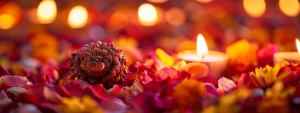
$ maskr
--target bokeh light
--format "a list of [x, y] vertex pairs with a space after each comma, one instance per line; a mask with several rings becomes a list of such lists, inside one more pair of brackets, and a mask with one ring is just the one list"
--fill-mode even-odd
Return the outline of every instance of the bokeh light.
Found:
[[15, 23], [16, 22], [13, 16], [9, 14], [1, 14], [0, 17], [0, 28], [3, 29], [8, 29], [12, 27], [13, 27], [13, 26]]
[[157, 11], [153, 5], [145, 3], [146, 4], [142, 4], [139, 8], [138, 11], [138, 15], [139, 19], [138, 17], [140, 23], [145, 26], [150, 26], [154, 25], [157, 21], [158, 16], [157, 15]]
[[68, 23], [71, 28], [80, 28], [84, 27], [87, 23], [88, 19], [88, 13], [86, 9], [82, 6], [76, 6], [72, 8], [69, 14], [68, 19]]
[[176, 26], [180, 26], [180, 25], [184, 24], [185, 20], [186, 22], [186, 17], [185, 13], [182, 9], [178, 8], [172, 8], [166, 12], [165, 17], [166, 21], [172, 25]]
[[299, 12], [299, 4], [298, 0], [279, 0], [279, 7], [282, 12], [286, 15], [293, 17], [297, 16]]
[[169, 1], [167, 0], [148, 0], [149, 2], [158, 3], [163, 3]]
[[43, 24], [47, 24], [51, 23], [55, 20], [57, 12], [57, 10], [56, 5], [54, 0], [42, 0], [37, 9], [37, 18], [39, 22]]
[[21, 9], [16, 3], [10, 2], [5, 4], [0, 8], [0, 29], [9, 29], [15, 26], [19, 21], [21, 17]]
[[244, 0], [243, 2], [243, 6], [245, 10], [247, 13], [248, 14], [253, 17], [259, 17], [263, 15], [266, 9], [266, 4], [264, 0]]

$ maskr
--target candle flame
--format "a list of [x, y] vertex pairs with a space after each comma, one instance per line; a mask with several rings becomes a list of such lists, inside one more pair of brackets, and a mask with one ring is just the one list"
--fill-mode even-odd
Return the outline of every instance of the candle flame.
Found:
[[87, 23], [88, 19], [88, 13], [86, 9], [87, 8], [85, 8], [82, 6], [76, 6], [72, 8], [69, 14], [68, 19], [68, 23], [71, 28], [80, 28], [84, 27]]
[[202, 34], [198, 34], [197, 39], [197, 54], [202, 56], [203, 55], [208, 54], [208, 48], [204, 38]]
[[57, 10], [56, 5], [54, 0], [42, 0], [37, 9], [37, 18], [40, 23], [45, 24], [51, 23], [55, 20], [57, 12]]
[[282, 12], [287, 15], [293, 17], [297, 16], [299, 12], [299, 6], [300, 8], [298, 0], [279, 0], [279, 7]]
[[300, 53], [300, 42], [297, 38], [295, 41], [296, 41], [296, 44], [299, 55]]
[[263, 15], [266, 9], [266, 4], [264, 0], [243, 0], [243, 6], [245, 10], [250, 16], [255, 17], [259, 17]]
[[157, 11], [153, 5], [145, 3], [146, 4], [142, 4], [139, 8], [138, 11], [138, 15], [139, 19], [138, 17], [140, 23], [145, 26], [151, 26], [155, 24], [157, 22], [158, 18]]

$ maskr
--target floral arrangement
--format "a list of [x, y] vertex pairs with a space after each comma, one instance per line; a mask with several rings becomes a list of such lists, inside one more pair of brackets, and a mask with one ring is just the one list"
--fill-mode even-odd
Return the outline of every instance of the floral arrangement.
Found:
[[[268, 45], [262, 48], [258, 48], [246, 40], [241, 40], [234, 43], [227, 48], [226, 52], [229, 57], [229, 61], [225, 76], [219, 78], [215, 78], [207, 75], [208, 67], [204, 64], [197, 62], [191, 62], [179, 61], [161, 49], [156, 49], [152, 57], [145, 58], [144, 61], [140, 61], [128, 64], [125, 63], [126, 57], [121, 49], [117, 49], [114, 45], [106, 43], [97, 42], [86, 45], [80, 49], [65, 61], [58, 63], [39, 64], [36, 68], [28, 68], [18, 62], [8, 62], [12, 65], [8, 68], [0, 67], [0, 86], [1, 90], [0, 95], [0, 109], [1, 113], [11, 112], [12, 113], [39, 113], [43, 112], [48, 113], [117, 113], [134, 112], [141, 113], [172, 112], [176, 113], [189, 112], [194, 113], [198, 112], [209, 113], [231, 112], [232, 113], [262, 113], [269, 112], [284, 113], [289, 112], [293, 113], [299, 111], [300, 104], [299, 100], [300, 96], [300, 65], [284, 62], [271, 66], [273, 62], [266, 62], [265, 58], [272, 58], [277, 49], [275, 45]], [[267, 51], [271, 53], [260, 55], [260, 51]], [[250, 60], [247, 56], [251, 55]]]

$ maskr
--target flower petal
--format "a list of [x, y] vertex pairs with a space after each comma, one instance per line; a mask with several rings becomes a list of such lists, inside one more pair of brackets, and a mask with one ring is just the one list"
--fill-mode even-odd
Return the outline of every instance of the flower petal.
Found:
[[235, 83], [231, 80], [224, 77], [221, 77], [218, 81], [218, 90], [220, 90], [226, 92], [227, 92], [236, 87]]

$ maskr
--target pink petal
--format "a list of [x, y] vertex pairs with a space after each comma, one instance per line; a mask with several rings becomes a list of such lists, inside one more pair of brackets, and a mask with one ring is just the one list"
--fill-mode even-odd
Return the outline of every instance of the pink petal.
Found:
[[102, 101], [100, 105], [104, 110], [105, 112], [114, 113], [125, 113], [127, 108], [129, 107], [122, 101], [118, 99], [113, 98], [115, 99], [110, 99]]
[[179, 76], [178, 71], [172, 68], [163, 68], [163, 69], [156, 73], [155, 74], [155, 79], [156, 81], [160, 81], [164, 80], [168, 78], [174, 78]]
[[226, 92], [227, 92], [236, 87], [235, 83], [231, 80], [224, 77], [221, 77], [218, 81], [218, 90], [220, 90]]
[[3, 83], [1, 87], [3, 88], [4, 86], [4, 88], [7, 87], [20, 87], [28, 84], [29, 82], [26, 78], [19, 76], [4, 76], [0, 77], [0, 79]]

